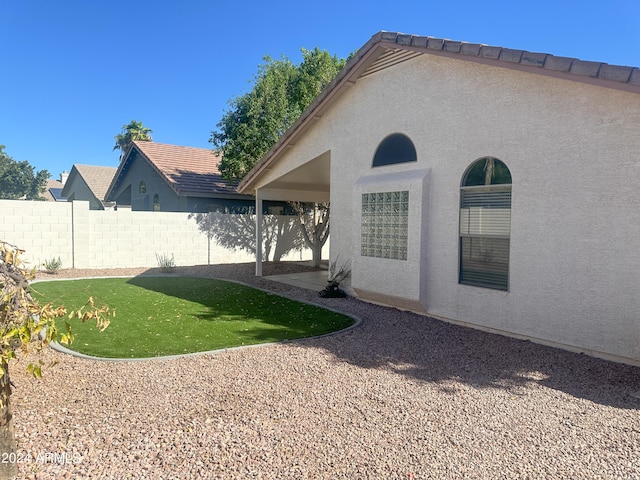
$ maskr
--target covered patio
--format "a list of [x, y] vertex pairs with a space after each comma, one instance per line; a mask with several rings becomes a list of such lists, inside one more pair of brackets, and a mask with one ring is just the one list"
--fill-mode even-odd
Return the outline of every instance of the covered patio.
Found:
[[[255, 186], [256, 210], [256, 245], [263, 245], [263, 202], [266, 200], [317, 203], [330, 203], [330, 152], [327, 151], [287, 172], [276, 175], [266, 175], [273, 180], [268, 180], [264, 183]], [[256, 250], [256, 276], [262, 276], [263, 253], [260, 248]], [[326, 271], [312, 273], [324, 275], [321, 289], [326, 285]], [[276, 170], [281, 165], [275, 164], [265, 169], [269, 174], [271, 170]], [[251, 188], [247, 186], [245, 190]]]

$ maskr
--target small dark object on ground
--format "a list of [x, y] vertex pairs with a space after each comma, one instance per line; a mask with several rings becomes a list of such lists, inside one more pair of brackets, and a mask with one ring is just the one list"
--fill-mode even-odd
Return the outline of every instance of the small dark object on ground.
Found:
[[346, 293], [338, 287], [338, 283], [329, 280], [327, 287], [320, 291], [319, 296], [323, 298], [346, 298]]

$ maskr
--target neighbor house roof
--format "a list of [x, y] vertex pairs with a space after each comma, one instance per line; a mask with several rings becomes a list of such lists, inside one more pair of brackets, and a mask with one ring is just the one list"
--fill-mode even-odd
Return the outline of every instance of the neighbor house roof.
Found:
[[62, 196], [67, 197], [72, 193], [71, 189], [74, 183], [74, 177], [79, 176], [84, 182], [98, 201], [104, 202], [107, 190], [116, 172], [116, 167], [101, 166], [74, 164], [62, 191]]
[[285, 147], [294, 143], [295, 137], [307, 129], [314, 119], [320, 118], [324, 112], [341, 94], [344, 90], [361, 78], [421, 55], [428, 54], [442, 56], [556, 77], [628, 91], [640, 94], [640, 68], [627, 66], [622, 66], [539, 53], [494, 46], [392, 32], [381, 31], [372, 36], [370, 40], [354, 54], [332, 82], [328, 85], [271, 149], [241, 181], [237, 189], [242, 193], [252, 193], [254, 182]]
[[51, 179], [47, 180], [46, 189], [43, 196], [47, 201], [66, 201], [66, 199], [62, 196], [62, 192], [64, 184], [60, 180]]
[[187, 196], [213, 196], [230, 195], [237, 196], [236, 184], [230, 184], [223, 179], [218, 168], [222, 156], [209, 149], [199, 148], [166, 144], [148, 141], [134, 141], [133, 145], [121, 163], [109, 189], [109, 194], [126, 173], [131, 160], [139, 153], [148, 163], [168, 184], [178, 195]]

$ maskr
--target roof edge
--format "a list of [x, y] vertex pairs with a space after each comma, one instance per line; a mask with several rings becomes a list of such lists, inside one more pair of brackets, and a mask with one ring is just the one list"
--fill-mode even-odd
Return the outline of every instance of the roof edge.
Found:
[[628, 66], [615, 65], [547, 54], [440, 38], [407, 34], [382, 30], [376, 33], [351, 57], [343, 68], [301, 115], [238, 184], [237, 191], [245, 194], [256, 178], [293, 137], [314, 117], [315, 112], [328, 102], [352, 76], [366, 66], [366, 60], [378, 46], [383, 46], [407, 49], [496, 65], [508, 68], [518, 68], [533, 73], [544, 74], [620, 89], [634, 93], [640, 93], [640, 68]]
[[347, 62], [334, 79], [330, 82], [292, 125], [279, 139], [266, 154], [262, 156], [258, 162], [239, 183], [237, 187], [237, 192], [244, 193], [253, 179], [263, 170], [271, 157], [275, 155], [294, 134], [313, 116], [312, 113], [325, 103], [336, 93], [338, 86], [346, 82], [350, 75], [374, 49], [383, 39], [384, 30], [373, 35]]

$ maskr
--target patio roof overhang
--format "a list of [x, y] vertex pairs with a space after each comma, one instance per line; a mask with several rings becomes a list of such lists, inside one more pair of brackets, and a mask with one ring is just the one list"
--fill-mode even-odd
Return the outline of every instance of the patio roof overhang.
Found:
[[255, 191], [256, 196], [264, 200], [298, 201], [303, 202], [330, 202], [330, 152], [325, 153], [278, 177], [271, 181], [257, 187]]

